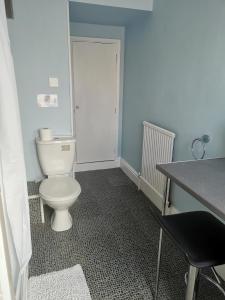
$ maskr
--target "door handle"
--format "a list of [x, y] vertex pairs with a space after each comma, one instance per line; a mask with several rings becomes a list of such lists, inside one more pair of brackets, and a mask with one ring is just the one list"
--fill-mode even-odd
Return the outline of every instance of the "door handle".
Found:
[[75, 108], [78, 109], [80, 108], [79, 105], [76, 105]]

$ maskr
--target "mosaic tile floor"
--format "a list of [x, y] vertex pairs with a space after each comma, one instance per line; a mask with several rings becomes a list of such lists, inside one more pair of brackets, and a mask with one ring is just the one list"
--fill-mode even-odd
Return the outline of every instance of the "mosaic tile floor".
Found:
[[[124, 174], [120, 169], [107, 170], [76, 173], [76, 179], [81, 183], [82, 193], [77, 201], [71, 209], [73, 220], [73, 227], [69, 231], [58, 233], [51, 230], [50, 221], [51, 208], [45, 207], [46, 219], [46, 224], [40, 224], [39, 202], [33, 199], [30, 204], [32, 228], [33, 253], [30, 265], [30, 276], [37, 275], [70, 267], [78, 264], [82, 265], [93, 300], [109, 300], [116, 299], [120, 300], [147, 299], [153, 299], [156, 272], [157, 251], [158, 247], [159, 227], [152, 214], [156, 212], [149, 201]], [[183, 277], [188, 267], [182, 255], [166, 236], [163, 242], [163, 250], [160, 283], [159, 300], [184, 300], [185, 287]], [[220, 300], [224, 299], [220, 293], [214, 287], [202, 280], [200, 284], [199, 300]]]

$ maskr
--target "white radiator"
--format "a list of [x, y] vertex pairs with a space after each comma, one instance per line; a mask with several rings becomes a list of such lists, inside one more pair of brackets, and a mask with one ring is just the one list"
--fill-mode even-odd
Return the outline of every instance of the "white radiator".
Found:
[[151, 200], [161, 211], [162, 207], [163, 201], [166, 191], [166, 189], [169, 188], [167, 184], [166, 177], [159, 172], [156, 168], [156, 164], [163, 163], [167, 163], [172, 161], [173, 148], [174, 142], [175, 134], [169, 131], [159, 127], [147, 122], [143, 122], [144, 128], [143, 138], [142, 161], [142, 165], [140, 179], [140, 188]]

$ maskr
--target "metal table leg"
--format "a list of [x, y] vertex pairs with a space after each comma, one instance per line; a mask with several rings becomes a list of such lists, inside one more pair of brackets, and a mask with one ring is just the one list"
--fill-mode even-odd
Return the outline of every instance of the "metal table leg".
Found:
[[158, 296], [159, 279], [160, 271], [160, 264], [161, 258], [162, 242], [162, 238], [163, 232], [161, 228], [160, 230], [160, 234], [159, 243], [158, 254], [157, 267], [156, 282], [155, 293], [154, 300], [157, 300]]
[[[160, 273], [160, 264], [161, 260], [162, 244], [163, 231], [161, 227], [160, 229], [159, 246], [158, 251], [157, 268], [156, 278], [156, 282], [155, 293], [154, 300], [157, 300], [158, 296], [159, 279]], [[162, 216], [166, 214], [166, 205], [168, 201], [169, 195], [169, 191], [170, 179], [167, 179], [167, 182], [165, 191], [164, 196], [164, 200], [162, 210]]]

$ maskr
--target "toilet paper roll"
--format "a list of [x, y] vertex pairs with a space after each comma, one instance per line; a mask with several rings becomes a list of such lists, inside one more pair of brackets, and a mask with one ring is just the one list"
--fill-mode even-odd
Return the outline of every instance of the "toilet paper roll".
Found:
[[43, 141], [49, 141], [53, 140], [52, 130], [48, 128], [41, 128], [39, 131], [40, 139]]

